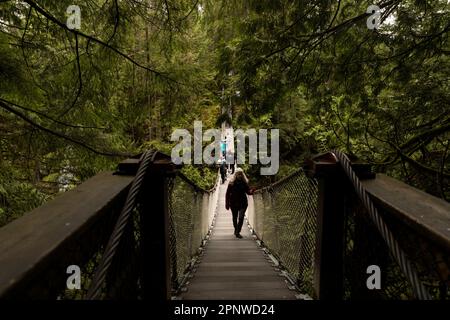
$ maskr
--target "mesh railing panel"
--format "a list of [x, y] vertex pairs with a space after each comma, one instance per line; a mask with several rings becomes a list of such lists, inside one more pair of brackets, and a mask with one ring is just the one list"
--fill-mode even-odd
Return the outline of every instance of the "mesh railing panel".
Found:
[[214, 215], [218, 197], [218, 193], [217, 182], [215, 188], [210, 192], [206, 192], [194, 187], [194, 185], [181, 176], [176, 176], [171, 182], [169, 188], [169, 197], [168, 201], [170, 226], [169, 227], [170, 253], [172, 288], [176, 291], [182, 283], [186, 273], [192, 265], [192, 259], [196, 256], [204, 238], [208, 234]]
[[[72, 245], [69, 246], [65, 251], [66, 258], [61, 258], [59, 262], [52, 265], [45, 273], [49, 275], [42, 277], [46, 280], [44, 285], [28, 291], [31, 295], [33, 290], [38, 290], [41, 296], [43, 287], [49, 287], [49, 279], [55, 278], [54, 275], [61, 274], [66, 277], [69, 275], [60, 272], [69, 265], [74, 264], [80, 267], [81, 275], [81, 288], [73, 290], [65, 288], [55, 294], [55, 298], [59, 300], [79, 300], [88, 299], [87, 292], [93, 281], [95, 272], [99, 266], [104, 253], [105, 247], [118, 216], [121, 206], [119, 205], [94, 224], [87, 233]], [[132, 219], [127, 223], [126, 228], [107, 274], [105, 281], [102, 285], [98, 299], [140, 299], [142, 295], [139, 280], [142, 273], [139, 266], [141, 261], [140, 251], [141, 225], [140, 221], [141, 211], [140, 205], [133, 209]], [[63, 287], [64, 283], [64, 279], [59, 279], [59, 287]]]
[[[352, 197], [347, 201], [346, 214], [346, 219], [344, 263], [344, 299], [375, 299], [406, 300], [415, 299], [412, 286], [390, 254], [387, 246], [370, 220], [367, 213], [358, 200]], [[391, 214], [379, 208], [379, 211], [388, 227], [393, 233], [401, 248], [403, 249], [417, 271], [420, 280], [428, 290], [432, 298], [436, 300], [444, 299], [449, 301], [450, 297], [449, 287], [450, 281], [450, 259], [448, 253], [437, 245], [424, 237], [405, 223], [399, 220]], [[368, 277], [367, 268], [371, 265], [377, 265], [381, 272], [381, 290], [368, 290], [366, 282]]]
[[301, 290], [312, 295], [313, 285], [313, 265], [316, 236], [317, 194], [317, 182], [307, 177], [303, 171], [300, 170], [276, 184], [255, 193], [249, 205], [249, 222], [256, 234], [279, 260], [289, 273], [295, 278]]
[[[317, 223], [318, 188], [316, 180], [308, 178], [301, 169], [287, 178], [257, 192], [249, 199], [248, 220], [256, 235], [280, 261], [282, 265], [296, 281], [300, 289], [311, 296], [315, 296], [313, 289], [314, 263]], [[352, 188], [345, 196], [344, 264], [343, 269], [344, 293], [342, 298], [359, 300], [364, 299], [416, 299], [414, 289], [397, 262], [393, 258], [387, 245], [376, 228], [368, 213]], [[397, 216], [378, 207], [378, 211], [397, 241], [417, 272], [420, 281], [430, 293], [432, 299], [450, 300], [450, 258], [447, 250], [414, 228]], [[367, 281], [370, 275], [367, 270], [372, 264], [381, 268], [381, 290], [368, 290]]]

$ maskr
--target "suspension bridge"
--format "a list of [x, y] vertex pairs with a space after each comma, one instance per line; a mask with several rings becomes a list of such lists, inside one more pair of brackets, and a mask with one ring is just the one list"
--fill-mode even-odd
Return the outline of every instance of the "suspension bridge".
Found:
[[[227, 183], [222, 184], [218, 176], [215, 186], [208, 191], [200, 187], [186, 177], [166, 154], [153, 150], [121, 162], [116, 171], [99, 174], [0, 229], [0, 298], [5, 299], [149, 299], [153, 301], [211, 299], [272, 299], [287, 300], [310, 299], [336, 300], [349, 299], [450, 299], [450, 205], [446, 202], [382, 174], [372, 174], [370, 166], [354, 162], [338, 150], [321, 153], [305, 161], [305, 165], [281, 180], [256, 191], [250, 198], [241, 240], [234, 238], [230, 212], [225, 209], [224, 198]], [[376, 265], [381, 270], [381, 287], [374, 290], [368, 287], [368, 267]], [[81, 279], [79, 288], [67, 288], [71, 278], [70, 266], [79, 268]]]

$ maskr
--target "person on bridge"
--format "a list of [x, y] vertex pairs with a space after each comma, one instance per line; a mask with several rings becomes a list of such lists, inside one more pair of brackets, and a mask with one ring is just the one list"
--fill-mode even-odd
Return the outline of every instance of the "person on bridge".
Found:
[[226, 177], [227, 172], [226, 163], [225, 159], [223, 159], [220, 165], [220, 172], [221, 176], [222, 184], [225, 183]]
[[225, 204], [227, 210], [231, 209], [234, 229], [235, 229], [234, 234], [237, 238], [243, 238], [240, 234], [244, 219], [244, 217], [248, 204], [247, 195], [252, 195], [254, 190], [249, 187], [248, 180], [244, 173], [242, 169], [238, 168], [235, 172], [228, 186], [226, 193], [226, 199]]

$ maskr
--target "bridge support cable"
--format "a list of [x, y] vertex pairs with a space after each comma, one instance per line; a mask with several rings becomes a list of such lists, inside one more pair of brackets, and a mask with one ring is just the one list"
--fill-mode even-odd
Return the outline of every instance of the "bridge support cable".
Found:
[[86, 298], [90, 300], [99, 299], [101, 294], [103, 284], [105, 280], [118, 246], [124, 233], [125, 228], [129, 221], [133, 211], [137, 203], [138, 196], [140, 192], [145, 176], [150, 165], [155, 158], [157, 152], [153, 151], [147, 151], [142, 156], [139, 168], [130, 188], [125, 204], [120, 214], [104, 252], [101, 261], [96, 270], [92, 283], [88, 291]]
[[348, 177], [353, 185], [358, 196], [368, 212], [371, 219], [389, 248], [395, 260], [399, 265], [401, 269], [413, 287], [416, 298], [423, 300], [430, 300], [431, 297], [428, 291], [420, 280], [417, 273], [412, 264], [387, 226], [365, 189], [356, 175], [347, 156], [339, 150], [333, 150], [332, 152], [336, 157]]
[[[424, 300], [440, 298], [448, 299], [447, 289], [449, 266], [448, 250], [450, 238], [441, 232], [437, 221], [448, 221], [448, 205], [393, 179], [388, 180], [382, 175], [376, 178], [367, 165], [351, 162], [342, 152], [334, 151], [319, 155], [306, 163], [305, 167], [277, 182], [259, 190], [251, 197], [247, 214], [250, 227], [254, 233], [280, 262], [280, 269], [286, 271], [295, 281], [300, 290], [314, 298], [323, 299], [419, 299]], [[382, 271], [381, 290], [369, 290], [367, 268], [375, 263]], [[419, 200], [433, 203], [434, 212], [427, 218], [422, 213], [407, 212], [416, 206], [430, 208]], [[406, 195], [402, 197], [397, 189], [408, 193], [415, 205], [403, 205]], [[377, 200], [378, 210], [360, 180], [365, 178], [364, 185], [371, 186], [370, 196]], [[386, 196], [391, 189], [394, 194]], [[435, 239], [443, 239], [438, 244]], [[393, 235], [395, 229], [397, 240]]]
[[[153, 296], [157, 298], [164, 296], [168, 298], [176, 294], [187, 280], [203, 247], [213, 224], [218, 198], [219, 174], [215, 185], [211, 190], [206, 190], [199, 187], [182, 173], [170, 174], [168, 168], [158, 168], [155, 159], [158, 151], [147, 151], [141, 157], [139, 161], [124, 162], [122, 170], [126, 171], [131, 167], [137, 172], [130, 188], [127, 198], [99, 263], [95, 271], [93, 279], [86, 296], [87, 299], [104, 299], [104, 285], [113, 264], [114, 258], [124, 236], [126, 228], [130, 225], [135, 210], [141, 211], [139, 225], [130, 227], [135, 228], [134, 233], [140, 233], [140, 248], [141, 254], [156, 256], [158, 261], [150, 261], [144, 256], [140, 257], [141, 265], [141, 298], [148, 298]], [[166, 248], [155, 248], [154, 243], [158, 243]], [[155, 287], [155, 280], [161, 285]], [[151, 291], [157, 289], [161, 294]], [[161, 278], [167, 278], [167, 283]], [[166, 289], [159, 290], [161, 286]]]

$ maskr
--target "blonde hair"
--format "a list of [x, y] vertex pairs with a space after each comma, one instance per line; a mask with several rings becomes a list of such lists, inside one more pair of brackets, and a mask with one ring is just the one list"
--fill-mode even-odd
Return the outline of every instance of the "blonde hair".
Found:
[[237, 168], [230, 182], [232, 185], [235, 181], [239, 181], [239, 180], [243, 181], [248, 184], [248, 179], [245, 174], [243, 170], [241, 168]]

